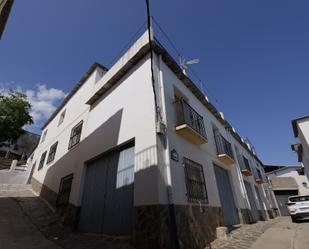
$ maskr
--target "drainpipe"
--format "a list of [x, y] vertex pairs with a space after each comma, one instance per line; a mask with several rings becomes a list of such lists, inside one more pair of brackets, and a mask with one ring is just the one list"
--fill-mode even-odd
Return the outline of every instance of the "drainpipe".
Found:
[[159, 55], [158, 62], [158, 67], [159, 75], [158, 80], [160, 99], [161, 111], [164, 110], [164, 113], [161, 113], [161, 119], [160, 121], [164, 124], [165, 128], [164, 134], [163, 135], [165, 140], [164, 157], [165, 173], [164, 171], [165, 179], [165, 183], [167, 188], [167, 192], [168, 206], [170, 218], [171, 226], [171, 236], [172, 248], [177, 249], [181, 248], [180, 247], [179, 242], [177, 225], [176, 220], [176, 215], [174, 203], [173, 198], [173, 192], [172, 183], [171, 170], [169, 153], [170, 149], [169, 146], [169, 142], [167, 138], [167, 131], [166, 122], [167, 124], [165, 109], [166, 111], [166, 105], [164, 96], [165, 96], [164, 92], [163, 81], [163, 75], [161, 65], [162, 67], [162, 57], [163, 56]]

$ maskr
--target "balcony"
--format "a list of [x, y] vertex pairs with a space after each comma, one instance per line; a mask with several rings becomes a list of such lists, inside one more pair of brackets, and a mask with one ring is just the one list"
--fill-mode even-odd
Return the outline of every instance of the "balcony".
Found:
[[203, 117], [196, 112], [185, 100], [177, 100], [175, 103], [176, 108], [177, 116], [176, 132], [191, 142], [191, 143], [199, 145], [206, 143], [207, 143], [207, 139], [204, 124]]
[[218, 159], [222, 162], [227, 165], [231, 165], [235, 163], [234, 157], [231, 145], [222, 135], [218, 134], [219, 135], [215, 135], [215, 140], [217, 151]]
[[263, 182], [261, 173], [257, 168], [257, 174], [255, 174], [255, 182], [258, 184], [262, 184]]
[[252, 174], [249, 162], [247, 158], [246, 159], [243, 155], [239, 155], [237, 156], [240, 167], [241, 173], [246, 176], [251, 176]]
[[256, 178], [255, 179], [256, 183], [258, 184], [262, 184], [262, 180], [258, 177]]

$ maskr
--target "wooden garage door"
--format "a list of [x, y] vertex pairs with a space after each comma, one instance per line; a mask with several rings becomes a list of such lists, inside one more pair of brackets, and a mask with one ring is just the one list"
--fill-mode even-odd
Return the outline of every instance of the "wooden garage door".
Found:
[[79, 224], [79, 230], [85, 232], [106, 234], [109, 235], [115, 235], [130, 236], [132, 235], [134, 188], [134, 147], [131, 147], [112, 152], [105, 156], [92, 162], [87, 166], [82, 203]]
[[217, 185], [220, 197], [220, 201], [222, 206], [224, 218], [224, 224], [227, 226], [231, 226], [237, 224], [239, 224], [239, 218], [237, 212], [237, 210], [235, 204], [231, 185], [228, 173], [228, 171], [218, 166], [214, 166]]

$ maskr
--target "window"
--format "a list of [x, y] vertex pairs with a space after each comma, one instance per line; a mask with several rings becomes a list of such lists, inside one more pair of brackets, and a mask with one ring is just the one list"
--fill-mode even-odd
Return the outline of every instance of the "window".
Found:
[[70, 193], [71, 191], [71, 187], [73, 179], [73, 174], [71, 174], [62, 178], [60, 183], [59, 190], [57, 197], [56, 204], [58, 206], [63, 206], [68, 204], [69, 200]]
[[80, 142], [80, 138], [82, 130], [83, 121], [82, 121], [79, 123], [72, 129], [70, 138], [69, 145], [68, 149], [70, 149], [74, 146]]
[[42, 155], [40, 161], [38, 169], [39, 170], [43, 168], [45, 159], [46, 157], [47, 151], [45, 151]]
[[42, 137], [41, 143], [43, 143], [45, 141], [47, 133], [47, 130], [45, 130]]
[[261, 179], [262, 181], [262, 176], [260, 171], [261, 170], [257, 169], [257, 173], [260, 180]]
[[49, 163], [53, 161], [55, 157], [56, 152], [58, 143], [58, 141], [52, 145], [49, 152], [47, 160], [47, 163]]
[[309, 201], [309, 196], [299, 196], [297, 197], [289, 197], [289, 201], [292, 202], [304, 202]]
[[186, 158], [183, 159], [185, 169], [186, 183], [188, 200], [191, 202], [203, 202], [207, 203], [208, 202], [208, 198], [206, 188], [204, 176], [202, 165], [201, 165]]
[[59, 118], [58, 126], [59, 126], [63, 123], [65, 116], [66, 112], [66, 108], [61, 114]]

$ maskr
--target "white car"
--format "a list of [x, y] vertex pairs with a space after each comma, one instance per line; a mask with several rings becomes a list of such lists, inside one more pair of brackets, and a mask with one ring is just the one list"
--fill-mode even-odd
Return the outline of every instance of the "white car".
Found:
[[291, 196], [288, 198], [287, 207], [289, 211], [292, 221], [292, 222], [296, 222], [298, 218], [304, 218], [309, 217], [309, 197], [308, 195], [300, 196], [302, 195], [298, 195], [296, 196]]

